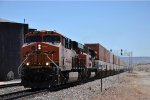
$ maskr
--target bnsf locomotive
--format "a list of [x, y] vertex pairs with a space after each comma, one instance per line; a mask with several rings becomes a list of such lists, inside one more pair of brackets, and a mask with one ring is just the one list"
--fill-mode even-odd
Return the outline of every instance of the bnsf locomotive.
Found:
[[[111, 53], [103, 47], [102, 46], [100, 47], [95, 47], [101, 44], [87, 44], [83, 45], [64, 36], [54, 31], [35, 31], [37, 30], [30, 32], [25, 35], [25, 42], [22, 48], [22, 64], [19, 68], [18, 70], [21, 77], [21, 83], [22, 83], [24, 87], [39, 88], [48, 88], [55, 85], [64, 84], [68, 82], [69, 78], [69, 73], [72, 72], [77, 72], [78, 74], [78, 80], [80, 81], [85, 80], [91, 76], [91, 72], [94, 72], [96, 77], [99, 77], [100, 75], [104, 76], [108, 76], [114, 74], [119, 71], [123, 70], [124, 66], [120, 64], [121, 61], [114, 55], [113, 54], [111, 58]], [[101, 48], [103, 48], [103, 52], [101, 52]]]

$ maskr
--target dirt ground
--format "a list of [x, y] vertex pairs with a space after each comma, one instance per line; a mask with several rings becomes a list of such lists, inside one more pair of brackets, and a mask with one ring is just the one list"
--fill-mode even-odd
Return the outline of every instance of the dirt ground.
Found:
[[[137, 70], [132, 73], [128, 73], [124, 78], [119, 84], [118, 86], [109, 88], [102, 92], [103, 93], [93, 98], [95, 100], [150, 100], [150, 72], [148, 71], [137, 71]], [[150, 66], [149, 67], [150, 69]]]

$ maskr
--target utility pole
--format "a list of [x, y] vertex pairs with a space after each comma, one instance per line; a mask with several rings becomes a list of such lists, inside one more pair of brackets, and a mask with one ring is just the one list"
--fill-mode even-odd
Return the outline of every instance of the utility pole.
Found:
[[131, 65], [131, 72], [133, 72], [133, 68], [132, 61], [132, 52], [130, 52], [130, 57], [131, 63], [130, 67]]
[[25, 17], [24, 19], [24, 25], [25, 23]]

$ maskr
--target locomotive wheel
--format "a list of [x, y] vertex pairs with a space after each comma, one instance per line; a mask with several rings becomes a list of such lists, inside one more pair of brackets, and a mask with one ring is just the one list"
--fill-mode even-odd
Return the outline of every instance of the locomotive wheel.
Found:
[[68, 82], [69, 76], [69, 72], [61, 72], [60, 76], [61, 84], [64, 84]]
[[97, 77], [99, 76], [97, 71], [95, 71], [95, 77], [99, 78]]
[[67, 83], [69, 79], [69, 72], [65, 72], [64, 74], [63, 72], [64, 79], [64, 83]]
[[53, 80], [49, 79], [48, 89], [49, 88], [51, 88], [56, 87], [56, 86], [61, 84], [61, 79], [60, 75], [56, 75], [54, 76], [55, 78]]
[[78, 79], [80, 82], [82, 78], [80, 77], [82, 76], [80, 71], [79, 73], [78, 71]]
[[91, 74], [91, 71], [88, 70], [87, 73], [87, 78], [90, 78]]
[[102, 74], [99, 70], [96, 70], [95, 72], [95, 76], [96, 78], [100, 78]]
[[78, 73], [78, 80], [81, 81], [88, 79], [87, 78], [87, 69], [85, 68], [79, 72]]
[[69, 78], [69, 73], [68, 71], [65, 75], [66, 79], [66, 82], [68, 82]]

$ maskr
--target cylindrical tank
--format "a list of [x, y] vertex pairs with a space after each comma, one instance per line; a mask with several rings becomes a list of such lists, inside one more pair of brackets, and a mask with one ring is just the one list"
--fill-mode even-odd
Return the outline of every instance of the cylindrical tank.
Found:
[[18, 78], [18, 74], [17, 71], [18, 67], [21, 63], [21, 48], [23, 43], [24, 37], [24, 33], [27, 32], [28, 28], [28, 24], [24, 24], [12, 22], [4, 22], [0, 21], [0, 80], [9, 80], [14, 78]]

